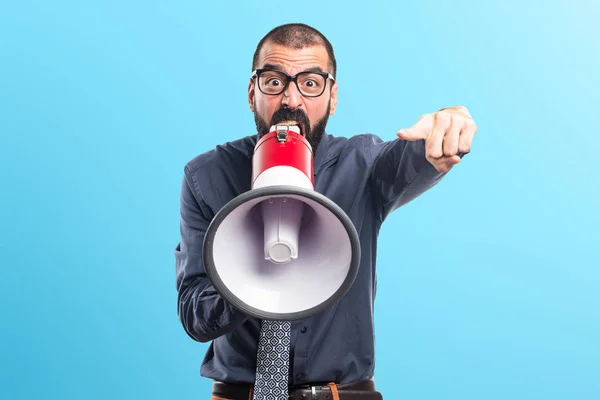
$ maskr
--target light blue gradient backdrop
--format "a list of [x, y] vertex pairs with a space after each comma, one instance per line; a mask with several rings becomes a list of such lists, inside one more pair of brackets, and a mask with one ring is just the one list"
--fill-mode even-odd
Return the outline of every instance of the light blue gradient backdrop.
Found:
[[321, 29], [333, 42], [339, 65], [339, 107], [328, 128], [331, 133], [346, 136], [369, 131], [391, 140], [398, 129], [412, 125], [420, 115], [450, 105], [467, 105], [480, 128], [471, 153], [440, 185], [389, 217], [380, 236], [376, 309], [377, 383], [387, 399], [600, 399], [599, 149], [600, 81], [600, 4], [590, 1], [507, 1], [487, 3], [477, 1], [366, 2], [359, 6], [340, 1], [323, 3], [247, 2], [129, 2], [3, 1], [0, 5], [0, 307], [0, 399], [208, 399], [210, 382], [197, 373], [206, 347], [188, 338], [177, 320], [173, 249], [178, 241], [179, 188], [185, 162], [216, 145], [253, 132], [253, 119], [245, 101], [252, 53], [262, 35], [279, 23], [302, 21]]

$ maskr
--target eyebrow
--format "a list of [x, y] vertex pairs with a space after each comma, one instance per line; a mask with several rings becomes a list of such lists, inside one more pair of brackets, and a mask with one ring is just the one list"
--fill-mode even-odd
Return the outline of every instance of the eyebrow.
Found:
[[[261, 68], [264, 69], [275, 69], [279, 70], [284, 71], [284, 67], [282, 65], [278, 64], [266, 64]], [[301, 72], [315, 72], [324, 73], [323, 69], [319, 66], [314, 66], [306, 69]]]

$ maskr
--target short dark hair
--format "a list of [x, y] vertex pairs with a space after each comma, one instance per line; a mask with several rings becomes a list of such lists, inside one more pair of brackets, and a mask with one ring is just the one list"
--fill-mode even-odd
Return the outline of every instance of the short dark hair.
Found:
[[330, 72], [335, 79], [337, 69], [337, 65], [332, 45], [324, 35], [316, 29], [305, 24], [299, 23], [290, 23], [275, 27], [262, 38], [258, 44], [253, 57], [252, 70], [256, 69], [260, 52], [263, 46], [267, 42], [271, 42], [278, 45], [300, 49], [310, 46], [319, 45], [324, 45], [327, 51], [332, 69]]

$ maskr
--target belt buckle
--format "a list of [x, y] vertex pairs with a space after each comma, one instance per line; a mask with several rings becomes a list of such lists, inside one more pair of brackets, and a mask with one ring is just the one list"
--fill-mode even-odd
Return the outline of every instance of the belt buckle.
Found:
[[[310, 390], [310, 398], [306, 400], [317, 400], [318, 398], [317, 394], [317, 390], [322, 390], [327, 389], [330, 387], [325, 387], [322, 385], [308, 385], [306, 384], [299, 387], [308, 390]], [[290, 399], [293, 397], [289, 394], [288, 399]]]

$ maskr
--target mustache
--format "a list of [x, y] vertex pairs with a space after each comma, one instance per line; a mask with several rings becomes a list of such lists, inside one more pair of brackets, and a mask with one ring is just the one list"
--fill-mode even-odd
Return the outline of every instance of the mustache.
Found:
[[275, 125], [281, 121], [288, 120], [294, 120], [299, 122], [303, 125], [305, 130], [306, 130], [305, 134], [307, 137], [310, 133], [310, 122], [306, 114], [302, 110], [298, 109], [292, 110], [288, 108], [281, 108], [274, 113], [271, 119], [270, 126]]

